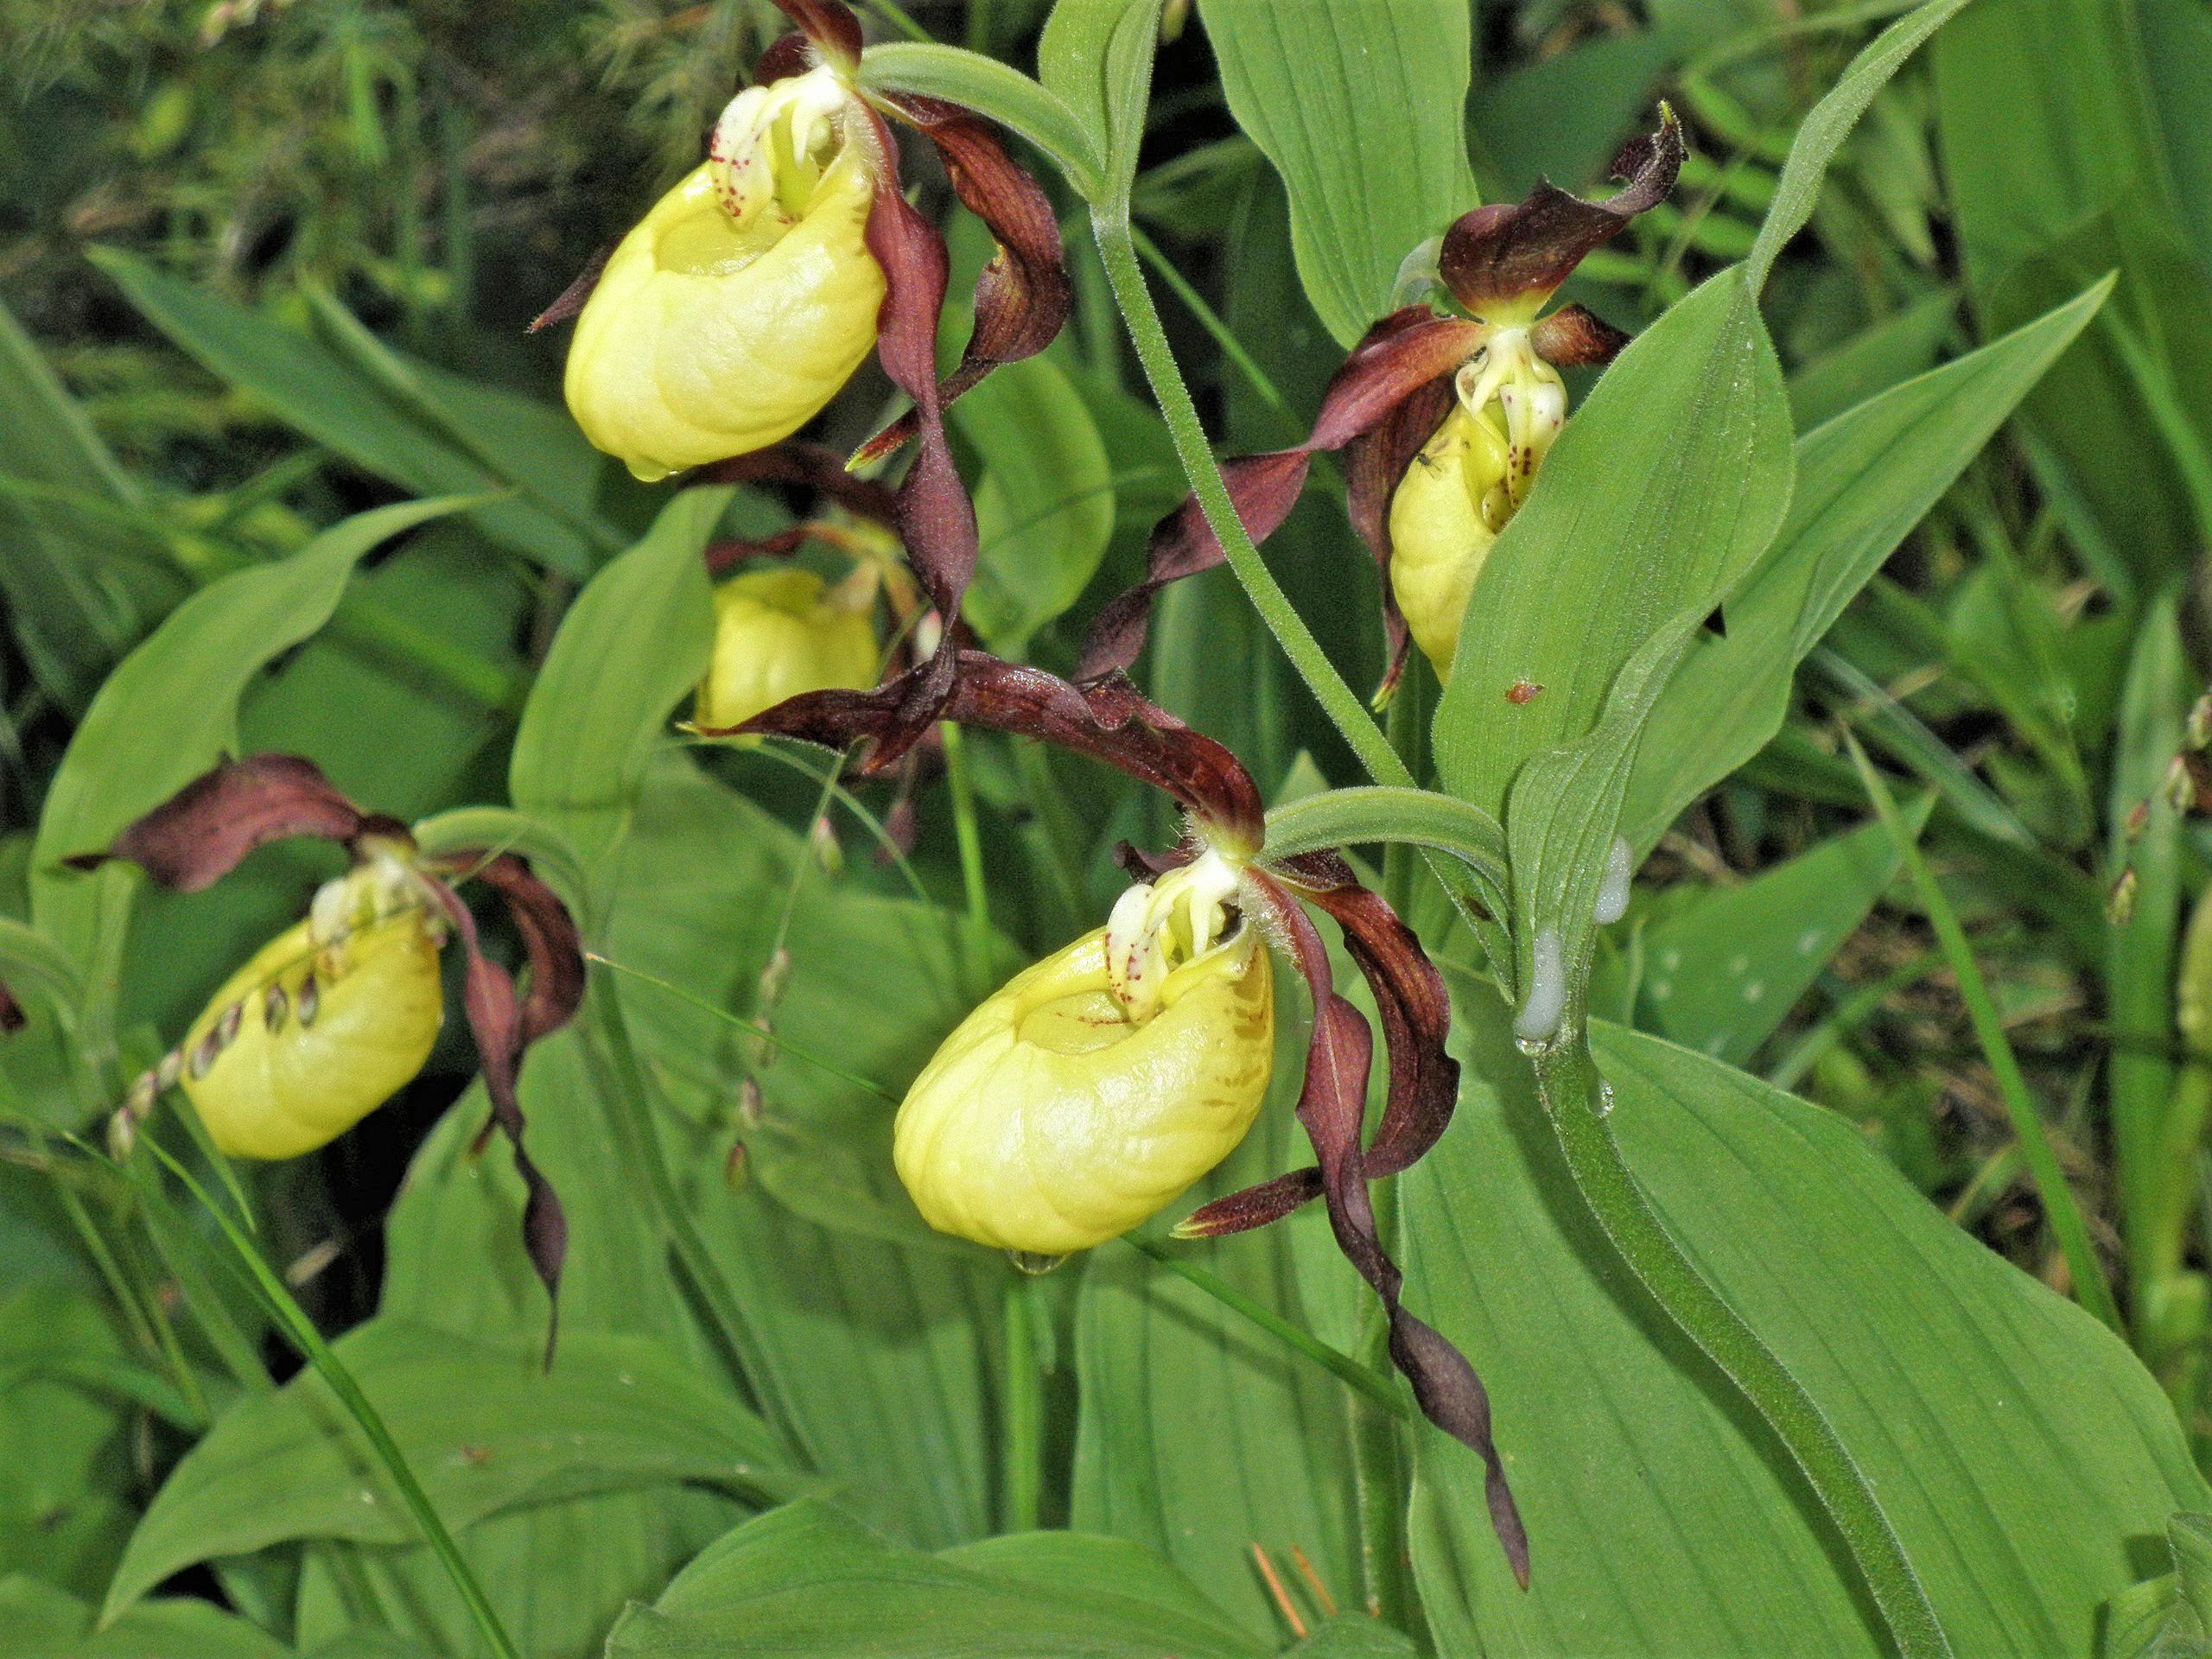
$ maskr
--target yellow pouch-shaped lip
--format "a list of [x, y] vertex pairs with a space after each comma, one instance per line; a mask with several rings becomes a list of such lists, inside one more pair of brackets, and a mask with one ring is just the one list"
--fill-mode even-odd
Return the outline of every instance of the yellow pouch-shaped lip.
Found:
[[[293, 1158], [326, 1144], [364, 1117], [416, 1075], [427, 1059], [442, 1020], [438, 935], [424, 909], [415, 906], [354, 928], [341, 940], [318, 949], [305, 919], [265, 945], [218, 991], [187, 1034], [180, 1084], [219, 1148], [228, 1155], [267, 1160]], [[227, 1027], [227, 1038], [202, 1070], [199, 1058]]]
[[1503, 485], [1507, 458], [1505, 440], [1486, 422], [1456, 404], [1407, 471], [1391, 499], [1391, 588], [1414, 639], [1442, 678], [1447, 681], [1470, 593], [1510, 509]]
[[698, 727], [733, 727], [793, 696], [828, 689], [866, 690], [876, 683], [879, 651], [870, 620], [866, 612], [840, 607], [828, 599], [822, 579], [803, 569], [750, 571], [723, 582], [715, 590], [715, 635], [709, 671], [697, 689], [693, 720]]
[[1272, 970], [1268, 952], [1249, 921], [1237, 934], [1172, 972], [1152, 1018], [1132, 1025], [1109, 988], [1103, 928], [1018, 976], [975, 1010], [947, 1039], [911, 1089], [896, 1121], [893, 1160], [924, 1217], [937, 1230], [1011, 1250], [1057, 1255], [1102, 1243], [1146, 1220], [1222, 1160], [1245, 1136], [1265, 1097], [1273, 1060]]
[[566, 401], [588, 439], [643, 480], [762, 448], [791, 435], [837, 392], [872, 349], [886, 283], [864, 238], [874, 187], [858, 147], [849, 143], [825, 173], [801, 218], [792, 223], [765, 212], [741, 228], [719, 200], [708, 163], [702, 164], [665, 194], [619, 245], [578, 320], [563, 378]]

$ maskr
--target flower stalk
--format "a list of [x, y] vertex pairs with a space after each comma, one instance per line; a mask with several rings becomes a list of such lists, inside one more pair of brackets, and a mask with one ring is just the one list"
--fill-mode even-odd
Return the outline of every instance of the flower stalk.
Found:
[[1548, 1047], [1533, 1057], [1537, 1091], [1576, 1186], [1616, 1250], [1663, 1310], [1749, 1401], [1783, 1442], [1838, 1529], [1898, 1647], [1901, 1659], [1945, 1659], [1952, 1651], [1927, 1594], [1870, 1484], [1825, 1414], [1789, 1369], [1694, 1266], [1641, 1192], [1606, 1120], [1607, 1096], [1585, 1041], [1580, 1039]]

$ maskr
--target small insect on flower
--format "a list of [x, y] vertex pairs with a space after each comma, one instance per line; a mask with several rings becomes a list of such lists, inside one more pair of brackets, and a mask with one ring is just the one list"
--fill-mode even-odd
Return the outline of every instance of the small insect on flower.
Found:
[[1256, 926], [1232, 902], [1239, 872], [1216, 853], [1192, 864], [1127, 892], [1111, 922], [1026, 970], [976, 1008], [944, 1044], [910, 1089], [895, 1122], [894, 1160], [902, 1181], [933, 1228], [1001, 1249], [1055, 1256], [1103, 1243], [1147, 1219], [1224, 1159], [1243, 1139], [1266, 1096], [1274, 1051], [1272, 963]]

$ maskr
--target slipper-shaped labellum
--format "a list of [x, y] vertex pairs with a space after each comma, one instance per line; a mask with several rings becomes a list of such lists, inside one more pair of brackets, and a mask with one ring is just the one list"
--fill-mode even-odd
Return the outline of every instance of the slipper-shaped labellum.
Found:
[[421, 881], [397, 858], [383, 854], [327, 885], [318, 893], [309, 915], [264, 946], [215, 993], [181, 1043], [179, 1083], [219, 1148], [229, 1155], [274, 1160], [298, 1156], [327, 1143], [380, 1105], [417, 1074], [428, 1058], [443, 1018], [439, 957], [446, 935], [443, 914]]
[[[1305, 980], [1313, 1014], [1296, 1113], [1315, 1149], [1316, 1163], [1205, 1204], [1174, 1231], [1205, 1237], [1262, 1226], [1321, 1198], [1339, 1247], [1384, 1305], [1391, 1353], [1427, 1418], [1484, 1459], [1491, 1516], [1513, 1573], [1528, 1584], [1528, 1545], [1491, 1433], [1487, 1395], [1465, 1356], [1402, 1305], [1402, 1277], [1382, 1243], [1367, 1183], [1405, 1170], [1430, 1150], [1450, 1121], [1459, 1094], [1459, 1066], [1446, 1051], [1451, 1006], [1443, 978], [1406, 925], [1335, 854], [1269, 855], [1258, 787], [1232, 753], [1154, 706], [1118, 673], [1081, 684], [957, 645], [871, 691], [819, 691], [778, 705], [746, 723], [745, 734], [779, 734], [842, 749], [868, 745], [863, 772], [896, 764], [937, 719], [1046, 741], [1105, 762], [1172, 795], [1187, 815], [1183, 842], [1157, 859], [1124, 849], [1124, 861], [1147, 872], [1116, 904], [1106, 926], [1015, 977], [963, 1020], [912, 1084], [894, 1122], [894, 1164], [922, 1215], [937, 1229], [1027, 1255], [1054, 1256], [1103, 1243], [1146, 1221], [1227, 1155], [1247, 1133], [1268, 1091], [1274, 1047], [1273, 942]], [[1389, 1090], [1371, 1140], [1364, 1135], [1373, 1032], [1365, 1018], [1334, 988], [1329, 953], [1304, 906], [1333, 918], [1374, 998], [1385, 1038]], [[949, 662], [950, 683], [939, 693], [931, 676]]]
[[578, 318], [563, 380], [568, 405], [588, 440], [649, 482], [681, 469], [759, 449], [790, 435], [835, 396], [874, 347], [887, 283], [865, 238], [877, 180], [861, 108], [838, 70], [827, 62], [804, 73], [740, 92], [716, 124], [708, 160], [664, 195], [613, 251]]
[[[525, 1191], [524, 1244], [550, 1297], [556, 1293], [567, 1241], [565, 1217], [553, 1189], [527, 1154], [516, 1077], [526, 1050], [572, 1018], [584, 995], [584, 962], [579, 937], [565, 905], [516, 855], [491, 849], [426, 856], [404, 823], [357, 807], [303, 758], [263, 753], [222, 762], [125, 827], [106, 850], [66, 859], [73, 869], [128, 860], [170, 891], [195, 893], [219, 880], [258, 846], [300, 836], [340, 844], [353, 857], [349, 872], [317, 889], [305, 918], [264, 946], [217, 991], [178, 1047], [137, 1080], [110, 1127], [111, 1141], [124, 1154], [168, 1086], [181, 1086], [224, 1154], [268, 1160], [296, 1157], [332, 1141], [413, 1078], [428, 1059], [443, 1017], [439, 955], [450, 933], [458, 936], [467, 962], [461, 1001], [474, 1040], [494, 1123], [507, 1138]], [[452, 883], [480, 880], [502, 899], [531, 970], [527, 995], [518, 995], [508, 969], [483, 955], [474, 919]]]
[[1126, 893], [1109, 923], [1021, 973], [972, 1011], [912, 1084], [895, 1121], [894, 1164], [919, 1211], [937, 1230], [1017, 1252], [1056, 1256], [1105, 1243], [1150, 1217], [1227, 1156], [1247, 1134], [1267, 1094], [1274, 1045], [1271, 960], [1256, 926], [1233, 903], [1240, 871], [1217, 853]]
[[1557, 370], [1535, 353], [1526, 326], [1497, 328], [1476, 357], [1456, 373], [1451, 411], [1408, 467], [1392, 498], [1389, 519], [1390, 586], [1408, 630], [1442, 678], [1447, 678], [1468, 599], [1491, 545], [1527, 494], [1540, 465], [1565, 421], [1567, 391]]
[[[1381, 567], [1390, 665], [1384, 690], [1395, 683], [1409, 637], [1447, 679], [1464, 614], [1491, 546], [1526, 498], [1567, 413], [1560, 366], [1605, 365], [1629, 340], [1577, 304], [1538, 315], [1583, 258], [1669, 192], [1686, 154], [1678, 121], [1663, 109], [1661, 128], [1624, 149], [1613, 166], [1626, 187], [1603, 202], [1585, 201], [1542, 182], [1522, 202], [1481, 207], [1465, 214], [1440, 238], [1435, 272], [1461, 315], [1439, 315], [1424, 304], [1408, 305], [1376, 321], [1331, 380], [1306, 442], [1291, 449], [1230, 460], [1223, 473], [1241, 524], [1255, 543], [1274, 532], [1298, 501], [1314, 452], [1344, 451], [1348, 516]], [[1077, 676], [1085, 681], [1130, 667], [1143, 646], [1152, 596], [1164, 585], [1219, 564], [1224, 552], [1192, 498], [1154, 527], [1143, 580], [1103, 608], [1094, 622]]]
[[734, 727], [792, 696], [830, 689], [867, 689], [878, 678], [879, 648], [870, 615], [878, 582], [876, 568], [864, 563], [846, 581], [829, 588], [813, 571], [792, 568], [747, 570], [718, 585], [714, 593], [715, 632], [709, 664], [696, 694], [693, 724], [703, 728]]

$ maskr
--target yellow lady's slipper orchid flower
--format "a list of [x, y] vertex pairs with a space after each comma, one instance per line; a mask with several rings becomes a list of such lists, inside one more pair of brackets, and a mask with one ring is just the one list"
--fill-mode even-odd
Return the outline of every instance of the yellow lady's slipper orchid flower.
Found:
[[1236, 869], [1214, 854], [1125, 895], [1112, 922], [1018, 976], [969, 1015], [915, 1081], [896, 1117], [893, 1161], [922, 1215], [937, 1230], [1014, 1251], [1056, 1256], [1102, 1243], [1146, 1220], [1221, 1161], [1244, 1137], [1264, 1100], [1273, 1063], [1274, 1016], [1271, 960], [1255, 925], [1227, 905]]
[[618, 245], [578, 319], [563, 379], [567, 404], [588, 440], [649, 482], [680, 469], [758, 450], [786, 437], [826, 404], [873, 348], [886, 284], [864, 238], [876, 184], [867, 147], [851, 131], [852, 92], [826, 64], [803, 75], [741, 92], [718, 123], [709, 159], [670, 191]]
[[1399, 482], [1390, 504], [1390, 585], [1408, 629], [1442, 679], [1447, 679], [1468, 598], [1493, 542], [1526, 497], [1539, 467], [1564, 423], [1567, 394], [1558, 372], [1533, 350], [1527, 328], [1502, 329], [1456, 377], [1454, 405]]
[[814, 572], [795, 568], [751, 570], [723, 582], [715, 589], [715, 637], [709, 669], [696, 692], [693, 724], [706, 728], [734, 727], [792, 696], [830, 689], [866, 690], [877, 683], [879, 649], [869, 613], [875, 588], [875, 568], [863, 564], [853, 578], [829, 589]]
[[273, 1160], [295, 1157], [324, 1145], [378, 1107], [421, 1071], [440, 1028], [442, 1009], [438, 956], [445, 935], [437, 912], [409, 870], [386, 857], [365, 863], [319, 891], [311, 914], [264, 946], [217, 992], [184, 1039], [178, 1080], [219, 1149], [228, 1155]]

